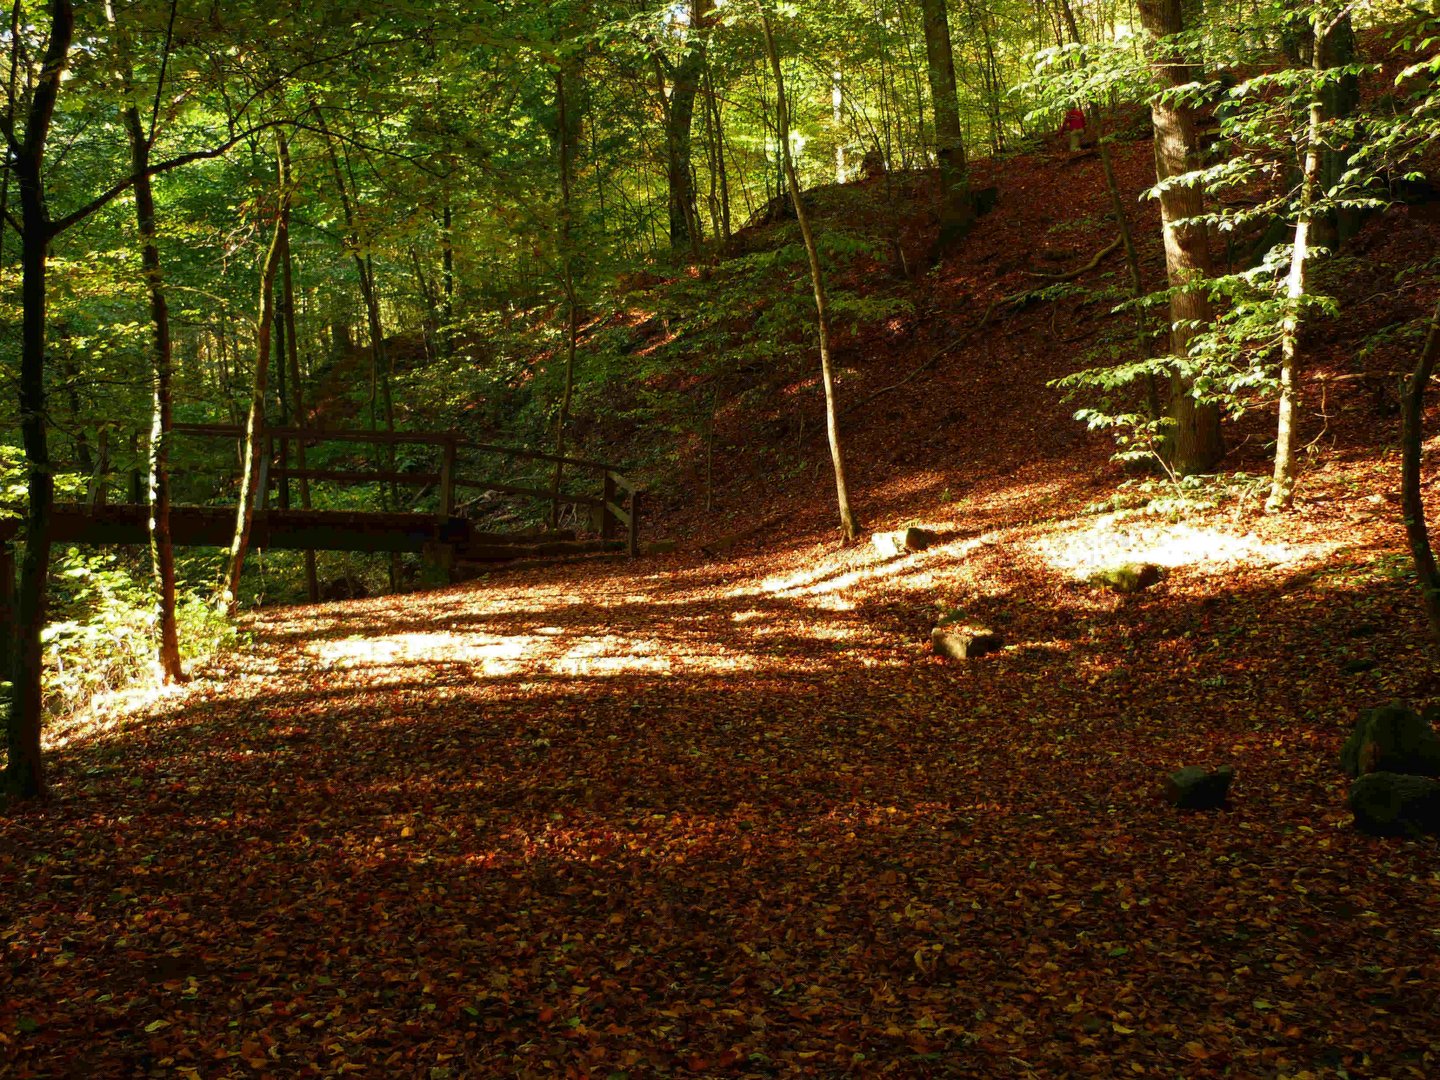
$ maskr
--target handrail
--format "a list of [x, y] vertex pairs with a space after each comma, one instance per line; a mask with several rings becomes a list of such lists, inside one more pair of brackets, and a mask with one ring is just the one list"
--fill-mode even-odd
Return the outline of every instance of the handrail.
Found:
[[[618, 527], [625, 531], [627, 548], [632, 556], [638, 555], [643, 488], [607, 462], [467, 440], [454, 430], [440, 432], [351, 430], [284, 426], [263, 428], [257, 433], [264, 448], [256, 491], [258, 510], [267, 506], [272, 483], [277, 480], [298, 479], [344, 483], [396, 483], [419, 486], [438, 485], [438, 519], [447, 521], [454, 512], [456, 489], [469, 489], [555, 501], [558, 493], [501, 481], [479, 480], [459, 475], [458, 453], [462, 450], [565, 465], [599, 472], [602, 488], [600, 496], [558, 492], [559, 501], [597, 510], [602, 539], [614, 539]], [[392, 470], [297, 469], [288, 465], [282, 452], [279, 461], [272, 461], [276, 442], [285, 443], [290, 440], [312, 442], [350, 442], [363, 444], [436, 446], [441, 449], [440, 472], [399, 472]], [[205, 438], [242, 439], [248, 431], [240, 425], [213, 423], [174, 423], [170, 433]], [[92, 507], [105, 501], [104, 483], [97, 468], [90, 499]], [[131, 501], [143, 501], [138, 494]]]
[[[401, 431], [391, 432], [289, 427], [266, 427], [259, 432], [262, 438], [389, 444], [403, 444], [443, 446], [453, 443], [460, 449], [470, 449], [483, 453], [508, 455], [552, 463], [558, 462], [599, 471], [618, 472], [616, 465], [591, 459], [551, 454], [519, 447], [511, 447], [468, 440], [453, 432], [419, 432]], [[173, 433], [216, 438], [242, 438], [245, 434], [245, 428], [235, 425], [192, 423], [174, 423], [170, 429]]]

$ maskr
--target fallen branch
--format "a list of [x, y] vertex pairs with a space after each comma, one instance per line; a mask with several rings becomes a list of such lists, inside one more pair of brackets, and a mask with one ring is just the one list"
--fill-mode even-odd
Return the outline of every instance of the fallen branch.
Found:
[[941, 359], [982, 329], [987, 323], [997, 304], [1001, 303], [1012, 302], [1014, 298], [1007, 298], [999, 301], [992, 301], [976, 326], [968, 330], [944, 346], [928, 359], [898, 382], [875, 391], [859, 402], [852, 405], [840, 415], [843, 419], [883, 395], [905, 386], [919, 375], [933, 367]]
[[1118, 234], [1111, 243], [1101, 250], [1085, 265], [1075, 270], [1059, 273], [1054, 273], [1031, 271], [1026, 272], [1029, 276], [1054, 281], [1065, 281], [1072, 280], [1081, 276], [1096, 268], [1104, 259], [1120, 247], [1122, 239]]

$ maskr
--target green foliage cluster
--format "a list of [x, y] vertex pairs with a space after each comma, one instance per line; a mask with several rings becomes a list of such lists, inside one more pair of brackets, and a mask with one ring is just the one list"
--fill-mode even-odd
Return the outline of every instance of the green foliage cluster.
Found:
[[[143, 567], [119, 554], [69, 549], [57, 554], [54, 568], [55, 584], [51, 592], [52, 617], [44, 632], [47, 705], [54, 713], [68, 713], [87, 704], [94, 696], [154, 677], [157, 632], [156, 597]], [[176, 612], [184, 660], [197, 663], [235, 644], [237, 629], [207, 598], [207, 582], [179, 590]]]

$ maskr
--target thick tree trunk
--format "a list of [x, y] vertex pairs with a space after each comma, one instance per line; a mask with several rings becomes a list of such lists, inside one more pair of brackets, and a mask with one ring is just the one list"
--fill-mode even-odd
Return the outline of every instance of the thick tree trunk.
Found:
[[843, 537], [847, 543], [856, 540], [860, 525], [850, 505], [841, 436], [839, 430], [832, 362], [830, 352], [828, 303], [818, 251], [796, 173], [790, 148], [788, 111], [782, 70], [774, 39], [768, 0], [760, 0], [764, 41], [776, 86], [776, 117], [783, 166], [807, 254], [817, 313], [817, 325], [829, 444], [836, 487], [837, 502]]
[[698, 215], [692, 165], [692, 134], [695, 102], [699, 83], [698, 72], [691, 56], [687, 55], [685, 61], [677, 68], [670, 95], [666, 133], [669, 233], [672, 252], [686, 251], [697, 258], [701, 241], [697, 231]]
[[[1162, 452], [1167, 467], [1178, 476], [1202, 473], [1213, 468], [1224, 454], [1218, 406], [1197, 400], [1182, 367], [1197, 328], [1212, 322], [1214, 312], [1203, 284], [1211, 269], [1208, 234], [1204, 224], [1187, 223], [1204, 212], [1203, 192], [1197, 183], [1174, 183], [1164, 186], [1160, 198], [1169, 283], [1173, 291], [1170, 303], [1171, 353], [1178, 365], [1172, 371], [1168, 414], [1172, 425]], [[1198, 165], [1200, 148], [1193, 109], [1158, 94], [1152, 101], [1157, 179], [1162, 182], [1192, 171]], [[1154, 40], [1149, 45], [1150, 62], [1157, 79], [1166, 88], [1185, 86], [1200, 75], [1162, 40], [1184, 31], [1181, 0], [1138, 0], [1141, 21]]]
[[42, 631], [45, 623], [50, 545], [50, 524], [54, 487], [47, 445], [45, 368], [46, 332], [46, 275], [52, 227], [45, 207], [43, 169], [46, 146], [74, 32], [74, 12], [70, 0], [50, 0], [50, 38], [27, 116], [23, 142], [11, 159], [21, 203], [22, 329], [18, 393], [22, 441], [27, 463], [27, 505], [25, 547], [18, 589], [16, 639], [12, 657], [12, 700], [6, 727], [8, 760], [4, 780], [4, 793], [17, 798], [34, 798], [45, 794], [46, 784], [42, 747]]
[[942, 250], [965, 235], [975, 220], [969, 189], [967, 160], [959, 118], [957, 90], [946, 0], [921, 0], [928, 75], [931, 94], [940, 182], [941, 212], [940, 246]]

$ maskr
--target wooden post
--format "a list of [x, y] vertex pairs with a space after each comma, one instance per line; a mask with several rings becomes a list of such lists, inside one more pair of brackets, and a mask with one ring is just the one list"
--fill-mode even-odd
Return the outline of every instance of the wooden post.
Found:
[[443, 442], [440, 481], [439, 516], [441, 520], [447, 520], [454, 515], [454, 485], [457, 454], [457, 442], [453, 437]]
[[614, 538], [616, 521], [611, 512], [610, 506], [615, 503], [617, 496], [616, 484], [611, 473], [607, 469], [603, 474], [602, 497], [604, 504], [601, 508], [601, 518], [600, 531], [602, 540], [609, 540]]
[[631, 493], [629, 501], [629, 508], [630, 520], [628, 538], [628, 553], [631, 558], [636, 558], [640, 555], [639, 534], [642, 496], [640, 490], [634, 489]]

